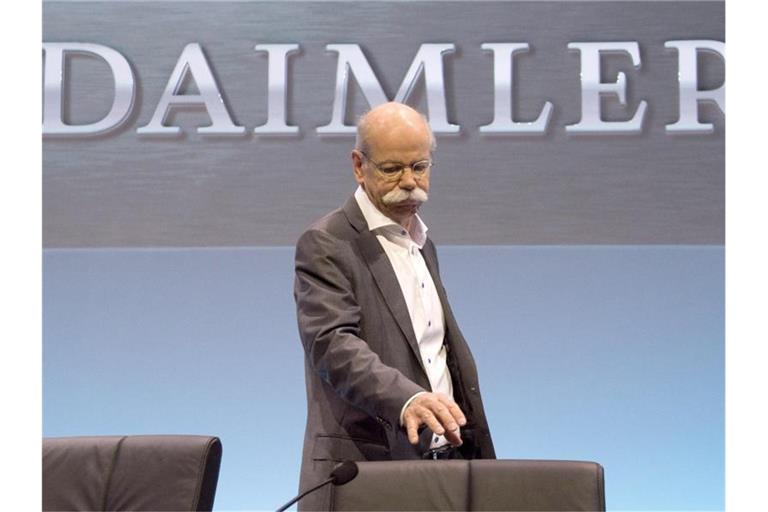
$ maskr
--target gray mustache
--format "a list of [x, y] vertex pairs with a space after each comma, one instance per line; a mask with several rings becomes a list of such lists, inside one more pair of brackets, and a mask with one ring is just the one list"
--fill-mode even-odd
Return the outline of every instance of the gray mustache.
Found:
[[396, 187], [382, 197], [382, 201], [384, 204], [391, 205], [407, 201], [413, 201], [421, 203], [427, 202], [428, 198], [428, 194], [422, 189], [417, 187], [410, 191], [404, 190], [398, 187]]

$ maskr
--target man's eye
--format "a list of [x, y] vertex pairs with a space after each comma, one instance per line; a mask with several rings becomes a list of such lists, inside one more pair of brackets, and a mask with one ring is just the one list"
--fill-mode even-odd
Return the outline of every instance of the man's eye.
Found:
[[394, 174], [399, 172], [403, 168], [399, 167], [384, 167], [379, 169], [384, 173], [387, 174]]
[[429, 167], [429, 163], [425, 162], [420, 162], [413, 165], [413, 171], [418, 173], [423, 172], [425, 172]]

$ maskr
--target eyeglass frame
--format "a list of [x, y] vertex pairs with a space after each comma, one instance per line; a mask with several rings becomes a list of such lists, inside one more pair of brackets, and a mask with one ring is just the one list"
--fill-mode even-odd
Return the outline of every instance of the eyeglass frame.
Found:
[[[386, 171], [381, 168], [381, 164], [369, 157], [363, 150], [357, 149], [358, 152], [367, 160], [373, 164], [375, 169], [386, 179], [392, 181], [398, 181], [403, 175], [406, 168], [410, 169], [415, 178], [420, 178], [426, 175], [434, 165], [434, 159], [425, 159], [412, 162], [408, 165], [404, 165], [399, 162], [391, 167], [399, 169], [395, 171]], [[428, 164], [424, 171], [417, 172], [413, 166], [421, 163], [424, 162]]]

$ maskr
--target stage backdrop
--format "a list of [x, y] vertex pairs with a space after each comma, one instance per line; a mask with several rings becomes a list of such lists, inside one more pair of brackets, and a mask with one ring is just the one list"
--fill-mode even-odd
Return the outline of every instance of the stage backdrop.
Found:
[[296, 493], [305, 416], [303, 362], [292, 299], [293, 243], [311, 221], [342, 203], [354, 190], [350, 160], [355, 119], [370, 106], [392, 98], [405, 101], [428, 115], [438, 142], [430, 199], [423, 209], [453, 307], [477, 360], [488, 414], [499, 457], [593, 460], [605, 465], [607, 505], [610, 510], [719, 510], [724, 508], [724, 194], [725, 66], [723, 2], [680, 1], [457, 2], [45, 1], [43, 11], [44, 434], [48, 436], [159, 433], [214, 434], [223, 439], [224, 455], [216, 503], [218, 510], [273, 509]]

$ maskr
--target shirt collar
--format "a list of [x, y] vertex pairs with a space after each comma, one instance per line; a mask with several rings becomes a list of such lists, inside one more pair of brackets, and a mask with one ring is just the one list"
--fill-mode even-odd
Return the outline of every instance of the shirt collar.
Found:
[[421, 249], [426, 242], [428, 229], [421, 219], [418, 214], [413, 215], [415, 222], [412, 222], [410, 228], [407, 232], [404, 228], [382, 213], [372, 202], [363, 188], [359, 185], [354, 196], [362, 212], [370, 231], [374, 231], [379, 230], [399, 236], [408, 236]]

